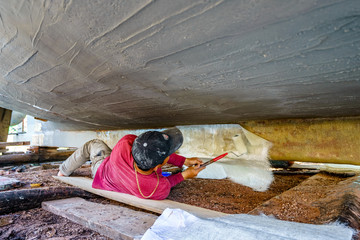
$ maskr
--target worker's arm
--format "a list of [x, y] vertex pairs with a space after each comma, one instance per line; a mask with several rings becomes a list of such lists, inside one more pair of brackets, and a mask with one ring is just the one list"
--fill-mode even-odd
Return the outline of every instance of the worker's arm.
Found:
[[[176, 166], [181, 167], [184, 165], [189, 166], [184, 172], [180, 173], [179, 174], [181, 174], [183, 178], [183, 179], [180, 180], [177, 176], [177, 181], [170, 181], [172, 183], [171, 186], [173, 186], [177, 184], [183, 180], [192, 178], [196, 177], [198, 173], [204, 169], [206, 168], [204, 167], [199, 168], [201, 167], [199, 166], [204, 162], [198, 158], [186, 158], [182, 156], [175, 154], [171, 154], [168, 163], [172, 164]], [[176, 175], [172, 175], [172, 176], [179, 175], [175, 174]], [[171, 176], [170, 177], [169, 181], [171, 178]]]
[[186, 158], [180, 155], [174, 153], [172, 154], [171, 154], [169, 158], [168, 163], [179, 167], [182, 167], [183, 165], [188, 166], [200, 165], [203, 164], [203, 161], [196, 157], [190, 158]]
[[186, 169], [186, 170], [180, 173], [170, 175], [170, 176], [165, 178], [170, 182], [170, 187], [172, 187], [183, 181], [183, 180], [192, 178], [196, 177], [198, 173], [204, 169], [206, 168], [204, 167], [197, 166], [193, 166]]
[[198, 166], [193, 166], [189, 167], [184, 171], [181, 173], [184, 179], [184, 180], [196, 177], [200, 171], [201, 171], [205, 169], [205, 167], [200, 167], [200, 165], [196, 165]]
[[169, 156], [169, 159], [167, 163], [174, 165], [181, 168], [183, 165], [186, 159], [186, 158], [180, 155], [178, 155], [174, 153]]
[[186, 158], [184, 162], [184, 165], [189, 167], [192, 166], [198, 166], [204, 163], [203, 162], [203, 161], [196, 157], [192, 157], [194, 158]]

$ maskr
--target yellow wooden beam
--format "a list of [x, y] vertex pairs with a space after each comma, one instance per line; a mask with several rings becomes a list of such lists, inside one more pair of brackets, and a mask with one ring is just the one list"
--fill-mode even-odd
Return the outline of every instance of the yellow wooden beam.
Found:
[[7, 109], [1, 108], [0, 106], [0, 142], [6, 142], [8, 134], [12, 111]]
[[240, 122], [241, 126], [255, 134], [260, 136], [274, 144], [270, 151], [270, 158], [274, 160], [291, 160], [307, 162], [335, 163], [352, 164], [360, 165], [360, 117], [350, 117], [348, 118], [307, 119], [268, 120], [262, 121], [256, 121]]

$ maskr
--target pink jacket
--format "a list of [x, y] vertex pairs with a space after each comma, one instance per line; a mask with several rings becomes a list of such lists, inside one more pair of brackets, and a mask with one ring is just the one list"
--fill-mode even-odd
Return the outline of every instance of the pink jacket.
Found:
[[[132, 145], [137, 135], [127, 135], [120, 139], [119, 141], [113, 149], [111, 155], [104, 160], [99, 167], [94, 178], [92, 186], [94, 188], [118, 192], [130, 194], [134, 195], [140, 198], [143, 198], [139, 191], [139, 188], [136, 181], [135, 172], [133, 166], [134, 160], [131, 151]], [[169, 194], [172, 187], [184, 180], [181, 173], [174, 174], [168, 177], [162, 176], [162, 170], [158, 168], [159, 183], [155, 193], [149, 198], [152, 199], [161, 200], [166, 198]], [[144, 175], [137, 173], [140, 189], [144, 196], [149, 196], [154, 190], [157, 184], [157, 177], [154, 171], [151, 175]], [[172, 164], [179, 167], [182, 167], [186, 158], [176, 154], [171, 154], [168, 163]]]

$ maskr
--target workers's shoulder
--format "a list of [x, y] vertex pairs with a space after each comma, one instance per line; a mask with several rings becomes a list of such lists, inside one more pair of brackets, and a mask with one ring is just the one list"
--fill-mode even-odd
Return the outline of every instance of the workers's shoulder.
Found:
[[126, 135], [119, 140], [119, 142], [122, 141], [128, 141], [133, 142], [137, 136], [133, 134], [129, 134], [127, 135]]
[[137, 136], [132, 134], [127, 134], [129, 135], [126, 135], [119, 140], [113, 149], [113, 151], [117, 149], [121, 149], [129, 147], [131, 148], [132, 145], [134, 141]]

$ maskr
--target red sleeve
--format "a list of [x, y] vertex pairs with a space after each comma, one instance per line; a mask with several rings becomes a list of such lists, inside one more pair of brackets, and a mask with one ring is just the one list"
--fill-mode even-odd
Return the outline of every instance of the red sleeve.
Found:
[[169, 159], [168, 162], [168, 163], [176, 166], [181, 168], [183, 165], [186, 159], [185, 157], [178, 155], [174, 153], [172, 154], [171, 154]]
[[[168, 162], [168, 163], [176, 166], [181, 168], [182, 167], [184, 163], [186, 158], [182, 156], [178, 155], [174, 153], [172, 154], [171, 154], [169, 159]], [[181, 173], [177, 173], [177, 174], [170, 175], [167, 179], [169, 181], [171, 188], [183, 181], [184, 179]]]
[[169, 181], [171, 188], [183, 181], [184, 179], [181, 173], [176, 173], [178, 174], [169, 175], [171, 176], [167, 177], [168, 182]]

